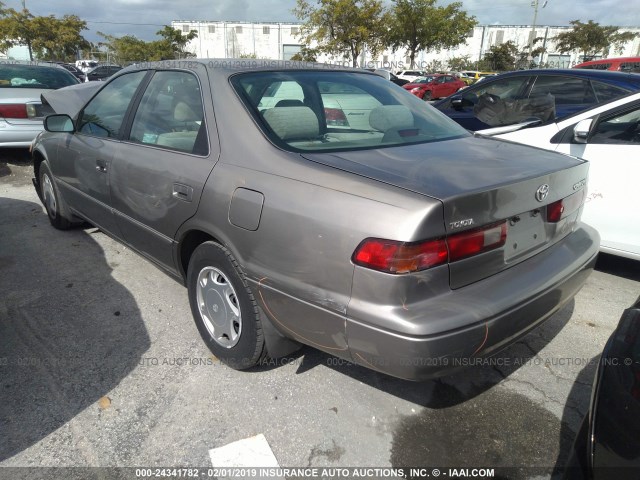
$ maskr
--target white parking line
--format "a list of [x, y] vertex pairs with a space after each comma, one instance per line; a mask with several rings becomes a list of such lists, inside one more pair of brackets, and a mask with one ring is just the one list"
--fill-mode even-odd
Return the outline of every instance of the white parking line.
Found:
[[[234, 442], [224, 446], [209, 450], [209, 454], [214, 468], [279, 468], [279, 464], [264, 435], [260, 434], [256, 436]], [[284, 480], [284, 477], [280, 477], [270, 476], [269, 479], [280, 479]]]

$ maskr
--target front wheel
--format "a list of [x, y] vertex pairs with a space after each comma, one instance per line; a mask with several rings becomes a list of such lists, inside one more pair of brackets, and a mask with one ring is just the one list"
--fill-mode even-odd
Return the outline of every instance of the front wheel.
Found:
[[215, 356], [233, 368], [241, 370], [255, 366], [260, 360], [266, 357], [266, 347], [257, 305], [237, 262], [229, 250], [216, 242], [208, 241], [197, 247], [190, 259], [187, 276], [187, 284], [192, 315], [202, 338]]
[[73, 224], [61, 215], [61, 205], [62, 199], [56, 186], [51, 171], [47, 162], [43, 161], [40, 165], [39, 172], [39, 183], [41, 191], [41, 197], [50, 222], [53, 227], [60, 230], [68, 230]]
[[431, 91], [427, 91], [424, 93], [423, 100], [426, 101], [431, 101], [432, 99], [432, 93]]

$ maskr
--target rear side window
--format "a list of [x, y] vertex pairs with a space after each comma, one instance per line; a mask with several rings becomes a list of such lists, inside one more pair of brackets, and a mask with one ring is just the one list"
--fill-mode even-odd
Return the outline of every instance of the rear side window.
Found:
[[620, 70], [624, 72], [632, 72], [636, 73], [640, 72], [640, 61], [636, 61], [638, 62], [622, 62], [620, 65]]
[[565, 76], [539, 76], [536, 80], [530, 93], [530, 97], [539, 96], [550, 94], [555, 98], [555, 105], [575, 105], [596, 103], [596, 98], [589, 81], [583, 79]]
[[599, 103], [607, 102], [625, 95], [630, 92], [626, 89], [608, 84], [602, 82], [592, 81], [592, 85], [595, 91], [596, 96]]
[[155, 73], [146, 89], [134, 118], [130, 135], [130, 140], [141, 143], [180, 151], [188, 153], [206, 154], [208, 150], [202, 98], [200, 85], [196, 77], [190, 73], [178, 71], [161, 71]]
[[612, 65], [611, 63], [593, 63], [595, 64], [591, 64], [579, 66], [575, 67], [577, 68], [583, 69], [604, 70], [609, 70]]
[[130, 103], [140, 83], [147, 73], [145, 70], [120, 76], [105, 86], [87, 105], [81, 113], [78, 122], [78, 131], [84, 134], [101, 137], [115, 138], [119, 136], [123, 121]]

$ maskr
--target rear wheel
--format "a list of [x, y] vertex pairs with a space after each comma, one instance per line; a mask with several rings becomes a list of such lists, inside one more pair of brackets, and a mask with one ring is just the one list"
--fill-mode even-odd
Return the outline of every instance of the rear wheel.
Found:
[[255, 365], [266, 356], [266, 348], [257, 305], [237, 262], [229, 250], [210, 240], [198, 246], [192, 255], [188, 266], [187, 283], [191, 310], [197, 327], [204, 341], [215, 356], [233, 368], [238, 369], [246, 369]]
[[51, 225], [57, 229], [68, 230], [73, 224], [61, 214], [62, 208], [62, 199], [56, 186], [51, 171], [47, 162], [43, 161], [40, 165], [39, 172], [39, 183], [41, 191], [41, 197]]

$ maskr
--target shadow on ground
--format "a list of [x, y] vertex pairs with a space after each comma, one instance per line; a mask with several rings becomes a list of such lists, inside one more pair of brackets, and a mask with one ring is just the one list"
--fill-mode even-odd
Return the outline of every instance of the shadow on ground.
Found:
[[604, 253], [600, 253], [597, 262], [595, 269], [599, 271], [631, 280], [636, 281], [640, 281], [640, 261], [633, 260], [622, 257]]
[[[66, 429], [58, 438], [77, 446], [80, 452], [92, 450], [81, 445], [87, 441], [70, 420], [87, 408], [101, 409], [109, 406], [108, 395], [139, 363], [150, 342], [137, 305], [130, 293], [111, 276], [112, 271], [99, 244], [85, 231], [80, 229], [63, 232], [52, 229], [40, 204], [13, 199], [0, 198], [0, 309], [0, 454], [0, 461], [15, 455], [62, 427]], [[90, 457], [78, 463], [93, 464]]]

